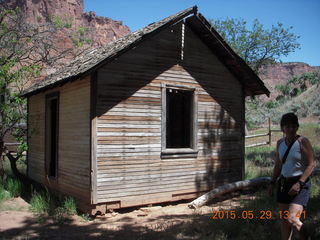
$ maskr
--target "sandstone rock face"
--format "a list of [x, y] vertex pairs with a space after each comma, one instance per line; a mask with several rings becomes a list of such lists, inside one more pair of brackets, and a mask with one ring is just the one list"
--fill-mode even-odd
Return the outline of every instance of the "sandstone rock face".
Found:
[[282, 85], [286, 84], [288, 80], [290, 80], [293, 76], [300, 75], [307, 72], [311, 72], [316, 70], [320, 70], [320, 66], [316, 66], [316, 67], [308, 65], [308, 64], [300, 62], [290, 62], [286, 63], [278, 63], [273, 65], [269, 65], [264, 68], [259, 75], [259, 77], [263, 80], [265, 84], [271, 92], [271, 98], [275, 98], [277, 94], [274, 90], [275, 86], [278, 85], [282, 84]]
[[116, 21], [109, 18], [96, 16], [94, 12], [83, 13], [84, 5], [83, 0], [6, 0], [13, 7], [17, 6], [25, 13], [26, 19], [29, 23], [33, 23], [35, 24], [40, 23], [42, 24], [48, 22], [53, 16], [57, 16], [67, 22], [72, 23], [72, 28], [76, 29], [82, 26], [88, 28], [88, 36], [93, 42], [95, 46], [102, 45], [128, 34], [130, 30], [127, 26], [123, 25], [121, 21]]

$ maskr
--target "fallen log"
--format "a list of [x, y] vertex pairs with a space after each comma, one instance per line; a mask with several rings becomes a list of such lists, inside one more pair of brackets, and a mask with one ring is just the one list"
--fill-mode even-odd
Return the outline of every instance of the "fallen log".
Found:
[[223, 185], [210, 191], [196, 199], [190, 203], [189, 202], [188, 207], [193, 209], [198, 208], [204, 205], [211, 200], [223, 194], [245, 188], [249, 187], [253, 187], [258, 185], [262, 185], [267, 183], [270, 182], [271, 178], [269, 177], [259, 177], [261, 178], [257, 178], [246, 180], [240, 181], [228, 184]]

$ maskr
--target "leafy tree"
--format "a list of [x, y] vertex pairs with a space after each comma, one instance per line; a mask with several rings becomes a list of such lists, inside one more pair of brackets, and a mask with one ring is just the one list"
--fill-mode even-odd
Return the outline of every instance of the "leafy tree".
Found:
[[[5, 150], [4, 141], [5, 134], [12, 134], [22, 143], [18, 149], [18, 154], [15, 159], [9, 152], [7, 155], [11, 160], [17, 161], [26, 149], [25, 136], [25, 128], [21, 127], [26, 121], [26, 100], [20, 97], [23, 90], [30, 84], [30, 80], [39, 76], [43, 68], [65, 61], [65, 57], [80, 53], [80, 51], [74, 51], [74, 47], [64, 48], [59, 47], [56, 42], [64, 29], [65, 25], [58, 18], [54, 18], [53, 22], [42, 25], [33, 25], [26, 22], [22, 12], [18, 9], [12, 9], [0, 0], [0, 157]], [[0, 161], [0, 177], [3, 178], [4, 174], [3, 162], [1, 156]], [[72, 35], [72, 30], [69, 34]], [[11, 161], [11, 167], [13, 162]]]
[[292, 27], [286, 28], [281, 23], [277, 23], [277, 25], [272, 25], [271, 29], [266, 29], [256, 18], [253, 22], [251, 28], [247, 28], [247, 22], [242, 19], [227, 18], [223, 20], [218, 19], [216, 20], [210, 20], [211, 23], [237, 54], [245, 60], [254, 71], [258, 73], [264, 65], [274, 62], [294, 51], [301, 46], [297, 41], [299, 37], [291, 32]]
[[[211, 23], [219, 33], [239, 56], [258, 74], [259, 74], [265, 65], [274, 63], [284, 56], [286, 56], [300, 47], [298, 42], [299, 37], [292, 32], [292, 27], [286, 28], [280, 22], [273, 26], [269, 29], [265, 28], [256, 18], [249, 27], [246, 21], [242, 19], [228, 18], [225, 19], [210, 20]], [[262, 102], [255, 99], [246, 99], [246, 122], [252, 125], [257, 125], [263, 123], [270, 114], [272, 104], [270, 103], [266, 106]]]

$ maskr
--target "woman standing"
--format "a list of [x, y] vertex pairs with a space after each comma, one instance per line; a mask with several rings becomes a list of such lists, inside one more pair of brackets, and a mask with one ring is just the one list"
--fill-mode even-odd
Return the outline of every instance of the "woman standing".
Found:
[[305, 215], [303, 211], [309, 200], [311, 182], [309, 178], [313, 171], [316, 165], [312, 146], [307, 138], [297, 135], [297, 131], [299, 127], [298, 118], [294, 113], [288, 113], [283, 115], [280, 123], [281, 129], [285, 136], [285, 137], [277, 141], [277, 155], [272, 179], [268, 191], [271, 197], [273, 194], [275, 183], [278, 182], [277, 195], [277, 200], [279, 204], [279, 210], [282, 216], [281, 223], [281, 232], [283, 240], [290, 240], [292, 235], [292, 230], [298, 231], [300, 235], [300, 239], [308, 239], [308, 235], [304, 224], [301, 222], [300, 217]]

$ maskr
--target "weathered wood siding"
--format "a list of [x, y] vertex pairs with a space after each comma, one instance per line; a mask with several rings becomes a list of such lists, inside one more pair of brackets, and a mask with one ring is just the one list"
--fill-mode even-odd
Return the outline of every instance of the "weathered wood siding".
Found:
[[[186, 26], [182, 45], [182, 25], [178, 24], [165, 30], [126, 53], [114, 61], [99, 69], [97, 85], [97, 141], [96, 145], [97, 167], [97, 203], [119, 201], [121, 207], [172, 200], [192, 196], [191, 193], [204, 191], [223, 183], [242, 179], [243, 163], [243, 146], [244, 98], [241, 84], [202, 42]], [[161, 158], [161, 84], [178, 85], [197, 88], [198, 106], [198, 156], [191, 158]]]
[[[29, 115], [28, 116], [28, 143], [29, 147], [28, 154], [28, 175], [33, 179], [63, 193], [66, 193], [88, 202], [90, 198], [90, 100], [90, 76], [85, 79], [66, 84], [63, 86], [29, 97], [28, 102]], [[53, 92], [59, 92], [59, 126], [58, 157], [58, 175], [56, 179], [50, 179], [45, 176], [45, 107], [46, 95]]]

